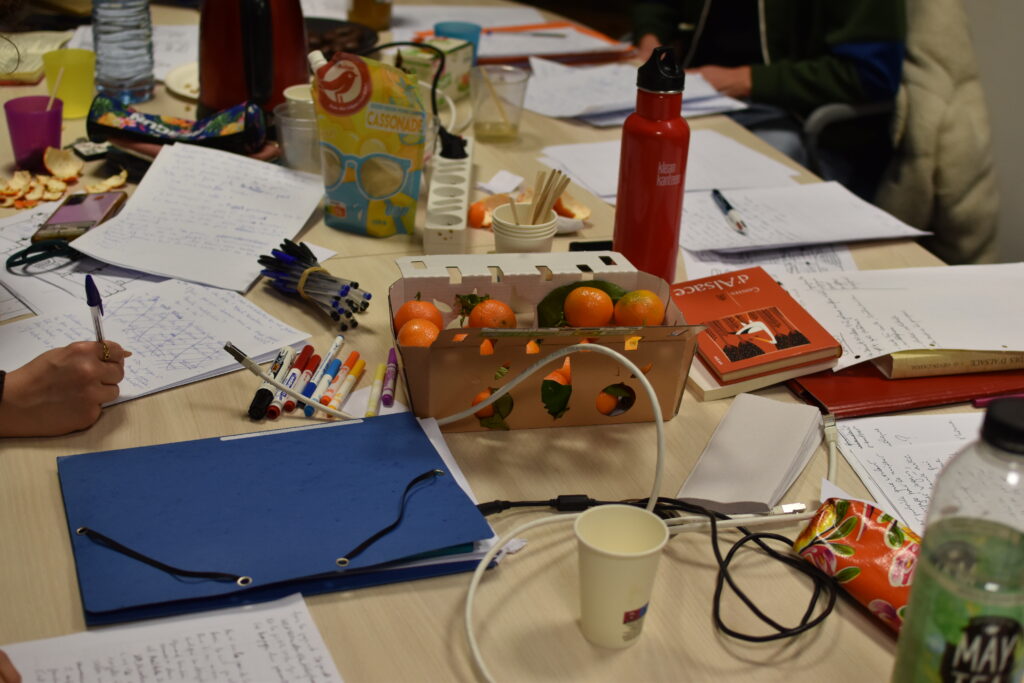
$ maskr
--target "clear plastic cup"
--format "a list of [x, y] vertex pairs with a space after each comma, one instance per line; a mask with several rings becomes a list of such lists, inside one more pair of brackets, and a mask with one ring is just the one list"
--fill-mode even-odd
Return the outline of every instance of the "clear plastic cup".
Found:
[[529, 75], [524, 69], [507, 65], [480, 65], [470, 70], [470, 86], [473, 109], [473, 123], [475, 139], [485, 142], [505, 142], [515, 140], [518, 136], [518, 131]]
[[319, 174], [321, 170], [321, 159], [317, 121], [315, 115], [290, 101], [286, 101], [274, 107], [274, 117], [277, 134], [277, 140], [281, 147], [283, 164], [292, 169]]

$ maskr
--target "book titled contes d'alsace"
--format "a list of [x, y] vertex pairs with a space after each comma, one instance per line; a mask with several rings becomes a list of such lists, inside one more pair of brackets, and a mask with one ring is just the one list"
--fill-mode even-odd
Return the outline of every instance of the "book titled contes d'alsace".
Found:
[[803, 374], [799, 369], [813, 372], [834, 363], [842, 351], [841, 345], [761, 267], [754, 267], [678, 283], [672, 285], [672, 298], [689, 324], [704, 324], [708, 328], [698, 336], [698, 355], [707, 370], [703, 380], [694, 383], [707, 385], [708, 378], [713, 386], [704, 386], [699, 397], [706, 401], [766, 386]]

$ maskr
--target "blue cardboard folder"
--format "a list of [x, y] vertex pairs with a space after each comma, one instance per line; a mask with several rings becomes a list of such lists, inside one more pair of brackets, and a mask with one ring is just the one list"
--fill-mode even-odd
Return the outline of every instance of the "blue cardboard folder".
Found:
[[[64, 457], [58, 459], [58, 471], [87, 624], [104, 624], [269, 600], [295, 592], [316, 594], [474, 569], [480, 554], [459, 553], [494, 535], [487, 522], [455, 480], [413, 415], [405, 413], [369, 419]], [[218, 577], [202, 578], [169, 571], [169, 567]], [[350, 557], [347, 566], [338, 566], [342, 557]]]

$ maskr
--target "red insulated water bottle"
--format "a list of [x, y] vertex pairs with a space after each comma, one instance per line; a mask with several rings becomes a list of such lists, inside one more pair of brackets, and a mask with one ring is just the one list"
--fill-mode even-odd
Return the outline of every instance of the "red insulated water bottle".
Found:
[[640, 270], [660, 277], [670, 283], [674, 282], [679, 246], [679, 236], [690, 135], [689, 125], [681, 114], [682, 97], [685, 75], [674, 59], [671, 48], [657, 47], [649, 60], [638, 69], [637, 82], [638, 89], [636, 111], [626, 119], [622, 135], [613, 247]]

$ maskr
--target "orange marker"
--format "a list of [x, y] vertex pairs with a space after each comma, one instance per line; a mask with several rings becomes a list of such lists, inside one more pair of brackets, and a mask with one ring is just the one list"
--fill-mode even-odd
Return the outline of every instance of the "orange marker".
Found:
[[337, 411], [347, 398], [353, 387], [358, 382], [365, 367], [365, 360], [359, 359], [355, 364], [340, 388], [331, 400], [329, 407]]
[[357, 351], [352, 351], [331, 381], [331, 382], [320, 398], [321, 405], [329, 405], [346, 378], [360, 359], [360, 353]]

